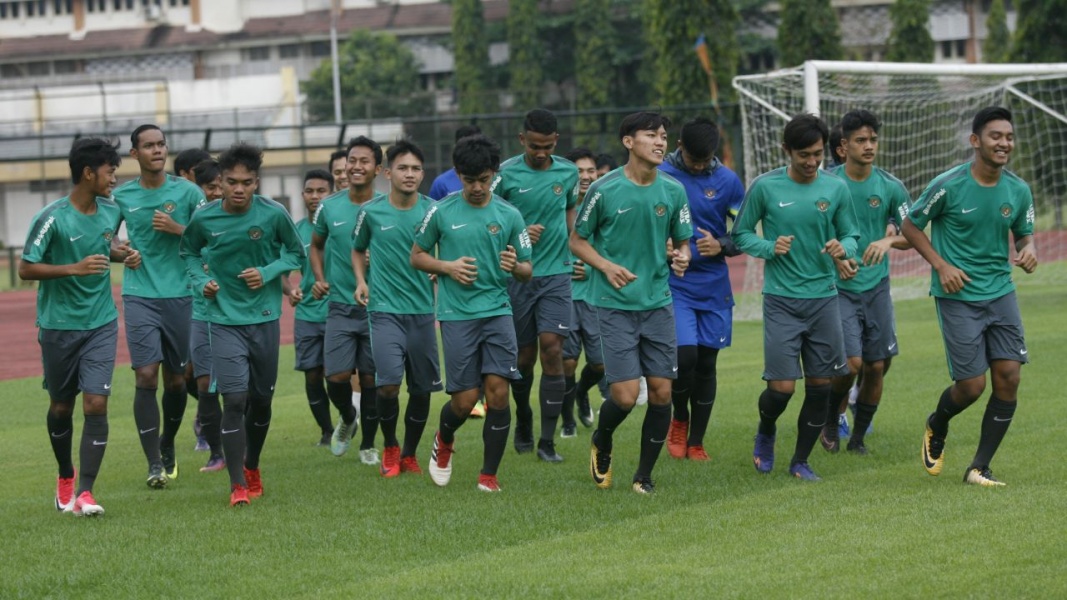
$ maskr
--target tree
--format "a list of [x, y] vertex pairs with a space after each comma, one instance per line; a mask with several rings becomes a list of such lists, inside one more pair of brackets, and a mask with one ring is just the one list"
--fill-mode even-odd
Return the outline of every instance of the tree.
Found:
[[[342, 99], [342, 116], [347, 119], [405, 116], [424, 113], [432, 101], [426, 94], [420, 94], [419, 63], [412, 51], [391, 34], [372, 33], [367, 30], [354, 30], [338, 49], [340, 84]], [[332, 62], [328, 60], [319, 65], [304, 84], [310, 121], [330, 121], [334, 116]]]
[[[586, 110], [608, 107], [611, 101], [610, 90], [613, 71], [612, 60], [615, 44], [615, 29], [611, 19], [612, 0], [587, 0], [576, 3], [574, 27], [576, 43], [575, 64], [576, 104], [578, 109]], [[582, 115], [578, 120], [576, 143], [594, 148], [599, 147], [601, 142], [597, 134], [602, 128], [599, 115]]]
[[510, 0], [507, 21], [507, 38], [509, 51], [508, 68], [510, 76], [509, 90], [514, 94], [514, 108], [519, 111], [525, 111], [540, 106], [542, 94], [543, 76], [542, 62], [543, 56], [539, 34], [539, 22], [541, 18], [537, 0]]
[[929, 30], [929, 0], [895, 0], [889, 9], [892, 26], [887, 44], [886, 60], [893, 62], [910, 62], [925, 63], [932, 62], [934, 55], [934, 43]]
[[455, 85], [461, 114], [469, 114], [494, 112], [499, 108], [490, 92], [488, 84], [489, 65], [488, 46], [485, 36], [485, 22], [481, 0], [452, 0], [452, 38], [454, 43]]
[[782, 0], [777, 37], [779, 52], [783, 66], [795, 66], [812, 59], [829, 60], [841, 60], [844, 54], [841, 44], [840, 27], [836, 13], [833, 9], [829, 0]]
[[681, 0], [673, 2], [663, 2], [659, 0], [647, 0], [645, 6], [646, 39], [651, 49], [655, 80], [654, 84], [657, 101], [665, 106], [710, 101], [708, 77], [692, 47], [700, 36], [704, 34], [718, 90], [725, 94], [729, 92], [739, 59], [737, 33], [739, 26], [738, 12], [730, 0]]
[[1018, 20], [1011, 53], [1011, 60], [1015, 62], [1032, 63], [1055, 62], [1067, 62], [1067, 0], [1017, 0], [1015, 3]]
[[993, 0], [986, 21], [987, 36], [982, 46], [984, 62], [989, 63], [1003, 63], [1007, 61], [1010, 50], [1011, 39], [1007, 23], [1006, 11], [1003, 0]]

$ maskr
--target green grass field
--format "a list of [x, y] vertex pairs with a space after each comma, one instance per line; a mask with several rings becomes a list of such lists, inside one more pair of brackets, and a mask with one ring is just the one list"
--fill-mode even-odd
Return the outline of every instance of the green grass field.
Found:
[[[107, 515], [80, 520], [53, 509], [55, 467], [45, 432], [46, 397], [37, 378], [0, 383], [6, 413], [0, 424], [0, 526], [5, 541], [0, 562], [0, 598], [251, 597], [281, 598], [534, 597], [943, 597], [1050, 598], [1067, 596], [1067, 539], [1062, 519], [1067, 509], [1061, 394], [1063, 358], [1067, 356], [1064, 265], [1046, 265], [1042, 284], [1020, 277], [1020, 297], [1033, 363], [1024, 368], [1019, 412], [993, 466], [1008, 488], [982, 489], [960, 483], [977, 441], [982, 406], [975, 406], [954, 421], [946, 449], [946, 472], [937, 479], [923, 472], [918, 455], [924, 419], [948, 380], [931, 299], [909, 300], [896, 305], [901, 353], [888, 376], [884, 401], [867, 442], [871, 456], [828, 455], [817, 445], [811, 464], [825, 481], [812, 485], [789, 479], [785, 466], [795, 440], [796, 397], [780, 422], [778, 452], [782, 459], [771, 476], [759, 476], [750, 464], [762, 364], [760, 324], [738, 323], [732, 348], [720, 355], [718, 398], [707, 440], [712, 463], [675, 462], [664, 452], [656, 471], [657, 495], [640, 498], [626, 485], [636, 465], [641, 408], [616, 435], [614, 490], [596, 490], [587, 472], [589, 432], [556, 443], [566, 462], [549, 466], [509, 448], [499, 474], [504, 493], [489, 496], [474, 489], [481, 458], [480, 421], [471, 421], [459, 432], [452, 485], [440, 490], [425, 476], [383, 480], [352, 453], [339, 459], [312, 445], [318, 438], [297, 372], [284, 370], [278, 383], [273, 426], [262, 463], [266, 495], [243, 510], [229, 509], [225, 473], [199, 474], [206, 454], [192, 452], [191, 415], [179, 439], [180, 478], [163, 492], [144, 486], [145, 467], [131, 416], [132, 374], [126, 367], [116, 370], [109, 448], [95, 492]], [[425, 469], [435, 411], [419, 457]], [[281, 364], [292, 365], [292, 348], [286, 347]]]

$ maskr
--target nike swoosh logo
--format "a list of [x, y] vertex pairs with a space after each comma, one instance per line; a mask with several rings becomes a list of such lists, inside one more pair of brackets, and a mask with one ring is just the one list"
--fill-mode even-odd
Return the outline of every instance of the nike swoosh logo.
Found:
[[184, 368], [188, 363], [188, 361], [183, 361], [180, 365], [181, 368]]
[[1024, 349], [1022, 350], [1020, 350], [1020, 354], [1023, 355], [1027, 355], [1028, 353], [1028, 351]]
[[889, 345], [888, 348], [889, 351], [891, 351], [895, 348], [897, 344], [894, 341], [894, 343]]
[[558, 329], [564, 330], [568, 330], [570, 329], [569, 327], [562, 324], [558, 324]]
[[439, 380], [441, 379], [434, 381], [433, 381], [432, 385], [436, 386], [441, 384], [443, 380]]
[[996, 416], [992, 419], [997, 422], [1008, 422], [1012, 421], [1012, 417], [1006, 418], [1001, 418]]
[[336, 227], [340, 226], [345, 224], [347, 222], [333, 222], [333, 226]]
[[57, 435], [58, 434], [52, 432], [51, 437], [58, 439], [65, 437], [70, 434], [72, 430], [68, 430], [66, 431], [61, 433]]
[[222, 232], [211, 232], [211, 234], [213, 237], [217, 237], [227, 232], [224, 231]]
[[633, 209], [633, 207], [629, 207], [631, 208], [623, 209], [619, 209], [617, 210], [617, 214], [623, 214]]
[[139, 207], [133, 207], [128, 210], [128, 212], [135, 212], [144, 207], [140, 206], [137, 206]]
[[676, 366], [675, 365], [672, 369], [673, 372], [677, 372], [678, 371], [678, 367]]
[[222, 434], [230, 434], [235, 433], [240, 431], [240, 429], [231, 430], [227, 430], [223, 429], [221, 431]]
[[795, 201], [787, 203], [780, 202], [778, 203], [779, 207], [783, 207], [782, 208], [790, 206], [796, 203], [795, 202]]
[[726, 341], [726, 337], [720, 337], [720, 343], [724, 343]]
[[815, 428], [822, 428], [825, 424], [825, 422], [820, 424], [812, 424], [811, 422], [807, 422], [807, 426]]
[[522, 194], [526, 193], [530, 191], [535, 188], [526, 188], [524, 189], [520, 188], [519, 190], [518, 188], [518, 193]]
[[103, 386], [105, 390], [107, 390], [111, 389], [111, 384], [106, 384]]
[[548, 400], [546, 400], [545, 403], [549, 405], [562, 405], [563, 403], [563, 401], [555, 402]]
[[510, 367], [510, 372], [516, 372], [517, 370], [517, 368], [515, 367]]
[[142, 435], [153, 431], [157, 429], [157, 428], [154, 427], [152, 428], [141, 430], [139, 428], [139, 433]]
[[650, 443], [658, 444], [663, 443], [666, 441], [666, 438], [659, 440], [655, 440], [650, 438]]
[[966, 209], [962, 209], [962, 214], [967, 214], [976, 210], [977, 210], [977, 207], [972, 207], [974, 208]]
[[392, 229], [396, 227], [395, 225], [390, 225], [392, 226], [381, 226], [381, 231], [386, 231]]
[[454, 230], [462, 228], [466, 226], [468, 224], [464, 223], [466, 224], [460, 224], [458, 225], [454, 224], [450, 227]]
[[85, 234], [73, 237], [70, 237], [68, 241], [73, 242], [85, 236], [83, 235]]
[[503, 431], [509, 429], [510, 425], [500, 426], [500, 427], [493, 425], [495, 426], [491, 426], [491, 430], [496, 431]]
[[270, 422], [269, 421], [265, 423], [253, 423], [254, 426], [259, 427], [264, 427], [269, 426]]
[[95, 446], [103, 446], [107, 444], [107, 441], [92, 440], [92, 445]]

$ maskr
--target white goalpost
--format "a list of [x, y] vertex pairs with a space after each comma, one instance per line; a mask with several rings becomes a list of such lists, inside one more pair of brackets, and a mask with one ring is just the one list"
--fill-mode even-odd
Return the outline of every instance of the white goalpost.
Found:
[[[1009, 168], [1030, 184], [1035, 200], [1041, 262], [1067, 259], [1067, 237], [1063, 209], [1067, 199], [1067, 63], [983, 65], [809, 61], [801, 66], [759, 75], [737, 76], [732, 83], [739, 96], [743, 126], [744, 174], [747, 184], [760, 174], [786, 164], [780, 141], [785, 123], [797, 113], [808, 112], [822, 116], [832, 128], [848, 110], [862, 108], [872, 111], [882, 120], [878, 165], [902, 179], [914, 199], [937, 174], [973, 157], [968, 141], [973, 116], [982, 106], [999, 105], [1013, 110], [1017, 143]], [[929, 269], [916, 252], [892, 252], [894, 298], [919, 296], [927, 291]], [[749, 258], [745, 264], [745, 283], [738, 295], [737, 318], [759, 318], [763, 262]]]

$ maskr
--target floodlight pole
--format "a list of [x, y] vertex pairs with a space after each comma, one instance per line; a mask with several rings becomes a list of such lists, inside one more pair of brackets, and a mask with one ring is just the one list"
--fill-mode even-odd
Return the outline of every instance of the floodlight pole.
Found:
[[330, 35], [333, 91], [335, 123], [339, 125], [342, 121], [339, 67], [337, 28], [337, 23], [340, 11], [340, 0], [332, 0], [330, 14]]

